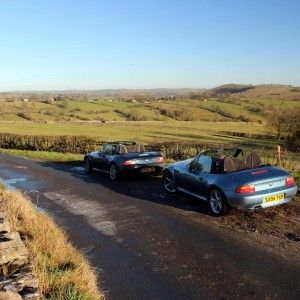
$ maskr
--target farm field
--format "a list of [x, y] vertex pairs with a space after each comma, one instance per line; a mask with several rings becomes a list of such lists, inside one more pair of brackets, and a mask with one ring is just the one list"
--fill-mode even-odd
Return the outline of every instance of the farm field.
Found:
[[107, 95], [98, 91], [48, 93], [0, 94], [0, 133], [7, 133], [23, 135], [56, 136], [82, 136], [96, 138], [101, 141], [124, 140], [133, 140], [143, 143], [174, 141], [201, 142], [242, 145], [246, 144], [269, 147], [278, 142], [276, 127], [267, 126], [273, 121], [275, 113], [278, 115], [286, 110], [293, 111], [300, 108], [300, 88], [284, 85], [262, 85], [258, 86], [229, 84], [209, 90], [200, 91], [198, 90], [184, 91], [164, 90], [163, 96], [158, 96], [161, 90], [133, 90], [120, 93], [116, 90], [106, 91]]
[[[238, 142], [245, 139], [241, 137], [228, 135], [226, 132], [231, 133], [241, 133], [261, 135], [272, 135], [274, 134], [270, 128], [258, 123], [232, 122], [209, 122], [165, 121], [112, 121], [110, 122], [87, 122], [45, 123], [23, 122], [0, 122], [0, 133], [11, 133], [25, 135], [58, 135], [87, 136], [96, 137], [100, 139], [108, 141], [117, 140], [136, 140], [145, 143], [152, 141], [202, 141], [204, 140], [218, 142], [223, 142], [236, 140]], [[249, 138], [250, 142], [253, 139]]]
[[36, 122], [59, 121], [175, 121], [211, 121], [215, 122], [224, 121], [241, 121], [265, 123], [267, 115], [276, 107], [281, 110], [299, 105], [299, 101], [288, 99], [284, 100], [280, 99], [242, 98], [236, 98], [233, 96], [225, 98], [216, 97], [199, 99], [191, 99], [187, 97], [173, 99], [144, 101], [140, 102], [132, 102], [125, 100], [113, 100], [107, 101], [101, 100], [68, 100], [70, 99], [56, 101], [44, 100], [31, 100], [27, 102], [23, 102], [19, 100], [6, 102], [2, 100], [0, 103], [0, 121], [32, 121]]
[[300, 88], [286, 85], [257, 85], [259, 86], [230, 84], [207, 90], [196, 90], [192, 91], [176, 90], [135, 90], [127, 91], [109, 90], [105, 95], [100, 91], [77, 91], [45, 93], [40, 92], [30, 93], [0, 93], [0, 121], [32, 121], [36, 122], [59, 121], [173, 121], [243, 121], [265, 123], [268, 115], [274, 108], [283, 109], [299, 106], [300, 96]]

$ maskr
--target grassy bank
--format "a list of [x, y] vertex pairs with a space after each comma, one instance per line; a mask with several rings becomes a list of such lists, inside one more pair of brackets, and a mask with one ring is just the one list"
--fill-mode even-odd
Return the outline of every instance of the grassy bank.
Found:
[[40, 284], [40, 291], [43, 299], [56, 300], [89, 300], [104, 299], [104, 295], [97, 289], [97, 278], [95, 273], [81, 252], [77, 250], [71, 245], [63, 231], [57, 227], [55, 223], [44, 213], [37, 211], [30, 201], [20, 193], [6, 190], [0, 186], [0, 204], [1, 210], [7, 212], [9, 220], [12, 226], [12, 230], [19, 232], [22, 237], [32, 256], [33, 273], [39, 278]]

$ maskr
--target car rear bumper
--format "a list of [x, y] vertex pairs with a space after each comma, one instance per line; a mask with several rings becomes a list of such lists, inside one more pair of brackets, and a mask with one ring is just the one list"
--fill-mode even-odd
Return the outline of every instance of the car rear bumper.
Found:
[[150, 165], [139, 165], [135, 166], [129, 166], [123, 167], [119, 169], [119, 173], [122, 175], [136, 176], [153, 175], [161, 175], [164, 168], [164, 165], [154, 165], [156, 166]]
[[[256, 209], [270, 207], [286, 203], [292, 200], [292, 198], [296, 195], [297, 191], [297, 185], [292, 186], [284, 189], [280, 189], [270, 192], [266, 193], [252, 194], [239, 194], [235, 192], [230, 192], [226, 194], [226, 196], [228, 203], [231, 207], [238, 207], [244, 209]], [[272, 196], [274, 200], [267, 202], [265, 198]], [[281, 200], [279, 196], [283, 194], [283, 198]]]

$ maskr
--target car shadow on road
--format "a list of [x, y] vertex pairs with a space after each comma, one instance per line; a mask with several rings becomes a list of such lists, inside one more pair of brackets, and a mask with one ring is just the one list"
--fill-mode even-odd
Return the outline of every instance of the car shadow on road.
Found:
[[125, 177], [127, 178], [122, 178], [116, 182], [110, 180], [107, 174], [95, 171], [89, 174], [85, 173], [83, 166], [74, 166], [45, 162], [39, 162], [44, 167], [48, 167], [69, 173], [70, 175], [83, 181], [84, 184], [98, 184], [119, 194], [150, 202], [168, 206], [187, 211], [194, 211], [206, 215], [210, 214], [206, 202], [179, 192], [172, 194], [164, 190], [161, 180], [161, 176]]

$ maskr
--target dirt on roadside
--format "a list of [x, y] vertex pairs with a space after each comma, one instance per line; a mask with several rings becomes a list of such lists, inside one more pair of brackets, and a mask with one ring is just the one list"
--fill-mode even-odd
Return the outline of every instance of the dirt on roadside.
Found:
[[[161, 204], [178, 208], [177, 213], [188, 214], [189, 218], [198, 223], [210, 224], [215, 227], [234, 232], [241, 238], [246, 239], [251, 243], [255, 242], [255, 246], [262, 247], [267, 251], [273, 253], [288, 261], [299, 265], [300, 259], [300, 194], [294, 197], [292, 201], [286, 204], [255, 211], [247, 211], [236, 209], [231, 210], [228, 215], [220, 217], [215, 217], [211, 216], [206, 203], [184, 194], [178, 193], [170, 195], [162, 188], [161, 178], [142, 179], [123, 182], [125, 185], [129, 183], [130, 192], [139, 197], [149, 201], [153, 201]], [[144, 181], [148, 181], [146, 185]]]
[[257, 211], [250, 211], [232, 210], [230, 214], [222, 217], [213, 222], [217, 225], [222, 226], [235, 231], [254, 240], [275, 253], [290, 261], [293, 261], [298, 264], [300, 260], [300, 197], [298, 194], [291, 202], [283, 205]]

